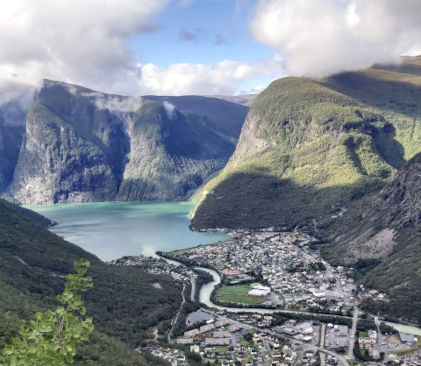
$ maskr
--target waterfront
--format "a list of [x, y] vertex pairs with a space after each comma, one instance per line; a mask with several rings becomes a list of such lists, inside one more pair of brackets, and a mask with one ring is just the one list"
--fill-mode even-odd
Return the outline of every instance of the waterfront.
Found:
[[156, 251], [170, 251], [215, 242], [227, 238], [223, 233], [194, 232], [189, 229], [190, 221], [188, 215], [193, 206], [190, 202], [104, 202], [101, 203], [61, 204], [55, 205], [29, 206], [29, 208], [41, 214], [58, 223], [58, 224], [50, 229], [54, 233], [96, 255], [102, 260], [108, 261], [128, 255], [141, 255], [154, 256]]

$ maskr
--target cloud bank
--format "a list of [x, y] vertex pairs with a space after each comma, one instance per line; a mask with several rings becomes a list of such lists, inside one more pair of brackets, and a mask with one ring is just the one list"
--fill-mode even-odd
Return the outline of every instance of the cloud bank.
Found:
[[375, 63], [397, 62], [401, 55], [421, 52], [421, 0], [259, 0], [250, 28], [255, 39], [286, 55], [286, 71], [291, 74], [298, 75], [323, 76], [342, 71], [368, 67]]
[[282, 72], [283, 68], [283, 59], [278, 56], [274, 56], [269, 59], [252, 60], [247, 62], [242, 62], [225, 60], [211, 65], [181, 63], [169, 65], [168, 67], [159, 67], [153, 64], [146, 64], [141, 67], [141, 77], [139, 87], [152, 94], [172, 95], [199, 94], [205, 95], [228, 94], [234, 94], [237, 90], [241, 83], [251, 77], [258, 76], [263, 76], [274, 77]]
[[172, 2], [180, 6], [188, 6], [192, 0], [74, 0], [46, 0], [40, 1], [26, 0], [0, 1], [0, 83], [0, 93], [4, 102], [12, 98], [17, 85], [25, 85], [40, 86], [40, 81], [44, 78], [82, 85], [92, 89], [112, 93], [130, 95], [157, 94], [177, 95], [184, 94], [234, 94], [247, 78], [254, 75], [275, 77], [281, 68], [280, 63], [273, 59], [240, 62], [227, 60], [208, 65], [182, 63], [159, 67], [150, 63], [138, 64], [127, 44], [127, 39], [134, 35], [157, 30], [157, 17]]

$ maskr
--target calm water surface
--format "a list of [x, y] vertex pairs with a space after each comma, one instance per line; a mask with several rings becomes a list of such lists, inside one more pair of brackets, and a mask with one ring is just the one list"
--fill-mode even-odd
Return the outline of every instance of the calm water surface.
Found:
[[205, 233], [193, 232], [189, 230], [190, 221], [187, 215], [193, 206], [190, 202], [146, 202], [108, 202], [100, 203], [64, 204], [36, 206], [27, 207], [59, 223], [50, 230], [71, 242], [96, 255], [101, 259], [105, 261], [119, 258], [125, 255], [154, 255], [155, 251], [168, 251], [216, 242], [227, 237], [221, 233]]

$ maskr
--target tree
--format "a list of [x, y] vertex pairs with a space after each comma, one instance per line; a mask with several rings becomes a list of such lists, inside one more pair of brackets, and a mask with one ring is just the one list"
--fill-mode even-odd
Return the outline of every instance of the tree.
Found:
[[85, 259], [81, 259], [74, 262], [76, 273], [67, 275], [63, 293], [56, 297], [61, 304], [54, 310], [36, 313], [35, 319], [20, 328], [18, 337], [14, 338], [3, 350], [0, 356], [0, 366], [63, 366], [72, 365], [78, 344], [87, 340], [94, 328], [92, 318], [84, 318], [86, 310], [80, 294], [93, 286], [92, 278], [86, 275], [90, 263]]

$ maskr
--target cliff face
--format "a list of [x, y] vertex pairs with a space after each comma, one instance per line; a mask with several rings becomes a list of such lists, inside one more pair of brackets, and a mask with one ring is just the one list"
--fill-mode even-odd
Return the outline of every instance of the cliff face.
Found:
[[[193, 103], [180, 97], [181, 109], [166, 100], [158, 100], [103, 94], [85, 88], [53, 81], [45, 81], [43, 86], [28, 113], [24, 140], [8, 195], [22, 203], [44, 203], [119, 200], [175, 200], [188, 198], [196, 188], [211, 175], [224, 166], [234, 149], [236, 140], [247, 111], [246, 107], [221, 100], [201, 97]], [[231, 111], [230, 129], [224, 119], [213, 112], [215, 108]], [[200, 111], [200, 103], [212, 106], [201, 114], [192, 113]]]
[[75, 129], [40, 103], [35, 103], [30, 109], [27, 120], [26, 132], [9, 194], [18, 201], [25, 204], [36, 203], [71, 202], [79, 202], [95, 200], [105, 200], [113, 198], [118, 189], [118, 182], [105, 151], [92, 142], [82, 137]]
[[12, 100], [0, 106], [0, 193], [6, 190], [12, 180], [20, 149], [25, 129], [25, 113], [24, 109], [18, 100]]
[[379, 66], [360, 72], [346, 73], [322, 80], [302, 78], [286, 78], [275, 81], [255, 99], [244, 124], [235, 152], [226, 167], [204, 187], [192, 221], [192, 227], [197, 229], [221, 227], [236, 228], [259, 228], [272, 226], [287, 229], [299, 227], [317, 232], [330, 217], [338, 215], [349, 205], [379, 191], [409, 159], [421, 150], [421, 81], [419, 74], [421, 59], [417, 58], [404, 61], [412, 67], [397, 67]]
[[129, 122], [128, 131], [130, 138], [130, 152], [123, 179], [117, 198], [121, 200], [154, 200], [159, 199], [169, 200], [186, 199], [208, 177], [216, 171], [222, 169], [234, 149], [233, 144], [228, 136], [222, 136], [207, 125], [206, 120], [198, 116], [186, 115], [175, 109], [169, 114], [161, 103], [149, 102], [135, 113]]

